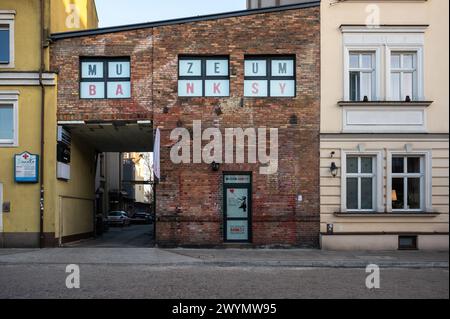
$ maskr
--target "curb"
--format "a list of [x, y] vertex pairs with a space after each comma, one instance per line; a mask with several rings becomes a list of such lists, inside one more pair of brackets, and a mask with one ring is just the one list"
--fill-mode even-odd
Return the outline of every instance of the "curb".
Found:
[[[232, 268], [240, 267], [253, 268], [318, 268], [341, 269], [366, 269], [368, 265], [375, 264], [381, 268], [390, 269], [449, 269], [449, 262], [380, 262], [376, 263], [367, 261], [368, 262], [358, 261], [353, 262], [343, 261], [330, 262], [316, 261], [309, 261], [293, 263], [291, 262], [230, 262], [224, 261], [218, 262], [198, 261], [200, 262], [156, 263], [124, 263], [119, 262], [115, 263], [103, 262], [79, 262], [78, 265], [101, 266], [136, 266], [159, 267], [209, 267]], [[67, 265], [68, 262], [0, 262], [0, 266], [15, 265]]]

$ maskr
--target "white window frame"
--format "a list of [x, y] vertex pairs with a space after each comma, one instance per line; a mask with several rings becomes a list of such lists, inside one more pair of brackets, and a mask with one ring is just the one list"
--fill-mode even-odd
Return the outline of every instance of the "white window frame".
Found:
[[[371, 101], [374, 99], [376, 92], [376, 65], [374, 65], [376, 62], [376, 54], [372, 51], [368, 52], [360, 51], [349, 51], [349, 60], [351, 55], [358, 55], [358, 61], [359, 67], [355, 68], [351, 67], [349, 62], [349, 90], [351, 89], [350, 81], [351, 83], [350, 73], [356, 72], [359, 73], [359, 81], [358, 85], [359, 89], [359, 95], [360, 95], [359, 99], [354, 101], [363, 101], [365, 96], [361, 93], [362, 87], [361, 83], [363, 78], [362, 75], [365, 74], [370, 74], [371, 80], [370, 95], [368, 95], [369, 101]], [[365, 68], [362, 66], [363, 62], [362, 55], [367, 55], [371, 56], [372, 64], [371, 68]], [[349, 100], [351, 97], [350, 91], [349, 93]]]
[[11, 106], [12, 104], [13, 110], [13, 126], [14, 134], [13, 139], [9, 140], [0, 140], [0, 148], [5, 147], [18, 147], [19, 135], [19, 121], [18, 110], [19, 106], [18, 103], [19, 91], [0, 91], [0, 105], [6, 105]]
[[9, 63], [7, 64], [0, 64], [0, 69], [7, 68], [14, 68], [15, 66], [14, 43], [15, 43], [14, 39], [15, 39], [14, 35], [15, 33], [14, 28], [15, 10], [0, 10], [0, 26], [2, 25], [6, 25], [9, 30], [10, 36], [9, 34], [9, 39], [10, 43], [9, 44], [10, 48], [9, 57]]
[[343, 76], [344, 80], [343, 96], [345, 101], [349, 101], [349, 87], [348, 70], [349, 60], [348, 51], [364, 51], [377, 50], [377, 94], [377, 100], [382, 101], [389, 101], [391, 97], [390, 90], [391, 81], [390, 76], [390, 51], [417, 51], [418, 65], [418, 100], [424, 101], [424, 64], [425, 32], [428, 27], [423, 25], [399, 26], [380, 26], [375, 28], [359, 25], [343, 25], [340, 27], [343, 38], [344, 72]]
[[[410, 152], [388, 151], [387, 158], [387, 208], [388, 212], [425, 212], [429, 213], [433, 212], [432, 205], [432, 156], [431, 151], [418, 151]], [[397, 177], [402, 178], [409, 177], [421, 177], [421, 184], [420, 188], [421, 192], [421, 205], [420, 209], [393, 209], [392, 204], [392, 179]], [[409, 173], [411, 174], [403, 173], [392, 173], [392, 161], [393, 157], [421, 157], [421, 173], [419, 174]]]
[[416, 90], [415, 95], [411, 97], [412, 100], [421, 101], [425, 100], [424, 95], [424, 51], [423, 46], [401, 46], [398, 45], [394, 46], [386, 46], [386, 94], [387, 100], [394, 101], [394, 100], [391, 88], [391, 76], [392, 70], [391, 61], [391, 57], [393, 53], [414, 53], [416, 56], [416, 73], [415, 77], [416, 83]]
[[[342, 213], [351, 212], [372, 213], [384, 211], [383, 202], [383, 180], [382, 176], [383, 168], [383, 155], [382, 151], [358, 152], [345, 150], [341, 150], [341, 209]], [[350, 174], [350, 177], [364, 177], [366, 175], [373, 178], [373, 210], [347, 209], [347, 177], [349, 177], [347, 173], [347, 157], [372, 157], [374, 162], [373, 169], [374, 170], [372, 174]], [[361, 201], [360, 197], [357, 201]]]
[[379, 101], [381, 97], [381, 48], [378, 46], [358, 46], [344, 45], [344, 92], [343, 96], [345, 101], [350, 101], [350, 53], [371, 53], [374, 55], [374, 59], [373, 63], [375, 64], [374, 69], [374, 73], [372, 87], [373, 92], [371, 97], [369, 97], [369, 101]]

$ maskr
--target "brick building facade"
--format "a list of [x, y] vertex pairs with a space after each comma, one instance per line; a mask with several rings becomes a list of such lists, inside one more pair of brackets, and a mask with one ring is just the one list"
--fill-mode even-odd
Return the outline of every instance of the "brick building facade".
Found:
[[[227, 239], [224, 213], [225, 205], [224, 176], [246, 174], [250, 177], [248, 208], [248, 237], [246, 241], [255, 245], [288, 245], [317, 247], [319, 242], [319, 175], [320, 83], [320, 14], [319, 1], [292, 6], [249, 11], [89, 31], [58, 34], [53, 35], [51, 59], [52, 69], [58, 73], [58, 119], [61, 124], [74, 123], [152, 121], [154, 129], [159, 128], [161, 132], [161, 178], [156, 191], [156, 240], [159, 245], [204, 246], [223, 244]], [[227, 128], [278, 128], [278, 172], [270, 175], [260, 175], [260, 164], [233, 164], [219, 163], [218, 170], [213, 170], [210, 164], [174, 164], [170, 157], [171, 148], [175, 142], [169, 138], [173, 129], [183, 127], [192, 132], [193, 121], [201, 121], [202, 129], [219, 128], [223, 134]], [[80, 99], [80, 60], [93, 57], [130, 59], [131, 98], [121, 99]], [[223, 56], [229, 61], [229, 97], [179, 97], [179, 59], [183, 56], [194, 58]], [[293, 97], [245, 97], [244, 91], [245, 61], [249, 56], [259, 58], [292, 57], [295, 63], [295, 93]]]

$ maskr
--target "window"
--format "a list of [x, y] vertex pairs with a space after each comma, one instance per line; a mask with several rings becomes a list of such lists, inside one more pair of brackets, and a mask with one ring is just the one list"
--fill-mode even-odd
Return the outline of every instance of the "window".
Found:
[[392, 100], [397, 101], [405, 101], [409, 97], [410, 100], [417, 99], [417, 52], [391, 52], [391, 82], [390, 87]]
[[0, 91], [0, 147], [13, 147], [18, 146], [18, 92], [8, 91]]
[[0, 9], [0, 68], [14, 68], [14, 36], [15, 14], [16, 14], [15, 10], [4, 10]]
[[[390, 102], [406, 101], [408, 96], [415, 101], [426, 101], [424, 94], [424, 63], [425, 33], [429, 27], [425, 25], [387, 25], [377, 27], [376, 32], [371, 27], [360, 25], [341, 25], [344, 59], [343, 64], [344, 68], [343, 102], [357, 102], [364, 101], [364, 95], [370, 102], [377, 102], [381, 101]], [[399, 103], [387, 103], [383, 106], [395, 106]], [[396, 115], [388, 114], [387, 118], [391, 118]], [[353, 103], [354, 107], [361, 103]], [[390, 112], [389, 108], [385, 110], [386, 112]]]
[[107, 59], [89, 58], [83, 58], [81, 61], [81, 68], [80, 72], [81, 76], [80, 81], [80, 98], [85, 99], [122, 99], [131, 97], [131, 87], [130, 80], [131, 76], [130, 67], [130, 62], [129, 58], [111, 58]]
[[14, 68], [14, 23], [16, 11], [12, 10], [4, 10], [0, 9], [0, 68]]
[[375, 56], [375, 52], [350, 52], [349, 57], [349, 96], [351, 101], [376, 100], [376, 92], [375, 85], [376, 79]]
[[183, 56], [179, 58], [179, 69], [178, 73], [179, 77], [178, 84], [178, 95], [181, 97], [226, 97], [230, 95], [229, 64], [229, 57], [193, 57]]
[[296, 93], [296, 82], [295, 77], [296, 73], [295, 69], [296, 69], [295, 57], [278, 56], [266, 57], [255, 56], [255, 57], [249, 56], [245, 58], [245, 70], [244, 93], [245, 97], [295, 97]]
[[420, 156], [394, 156], [392, 159], [392, 207], [393, 211], [419, 211], [423, 210], [424, 204], [423, 194], [424, 190], [424, 158]]
[[0, 91], [0, 147], [18, 147], [18, 105], [19, 91]]
[[0, 25], [0, 64], [9, 64], [10, 62], [10, 30], [8, 25]]
[[418, 248], [418, 237], [416, 236], [399, 236], [399, 250], [417, 250]]
[[376, 193], [376, 170], [375, 166], [376, 158], [371, 156], [355, 156], [349, 155], [346, 159], [346, 208], [350, 211], [375, 211]]
[[14, 140], [14, 110], [13, 105], [7, 105], [9, 104], [4, 105], [0, 104], [0, 143], [4, 144], [7, 143], [12, 143]]

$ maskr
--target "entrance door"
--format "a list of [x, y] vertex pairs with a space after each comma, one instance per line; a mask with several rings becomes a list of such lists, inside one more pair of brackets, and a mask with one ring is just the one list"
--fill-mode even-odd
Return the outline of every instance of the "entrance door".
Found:
[[251, 174], [247, 173], [227, 173], [224, 177], [224, 238], [225, 242], [251, 242], [252, 238], [252, 226], [251, 222], [252, 212], [252, 183]]

